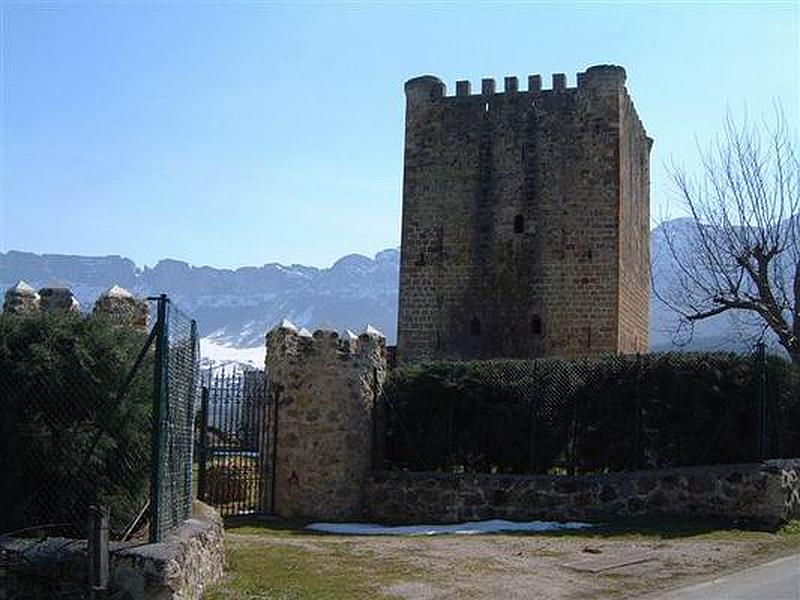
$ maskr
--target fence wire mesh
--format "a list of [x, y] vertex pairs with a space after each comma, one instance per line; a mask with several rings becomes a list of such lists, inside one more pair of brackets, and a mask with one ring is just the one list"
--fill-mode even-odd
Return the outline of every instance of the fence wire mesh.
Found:
[[149, 461], [153, 378], [152, 355], [140, 354], [148, 334], [110, 325], [101, 319], [72, 315], [39, 314], [29, 316], [3, 315], [0, 320], [0, 475], [4, 491], [0, 496], [0, 532], [45, 528], [52, 535], [84, 537], [88, 506], [99, 503], [113, 507], [112, 536], [121, 537], [147, 503], [150, 471]]
[[[110, 537], [117, 540], [145, 535], [161, 536], [191, 515], [193, 416], [199, 393], [199, 351], [195, 324], [163, 297], [157, 300], [165, 306], [163, 326], [158, 321], [150, 333], [115, 324], [101, 317], [72, 313], [0, 314], [0, 479], [3, 491], [0, 495], [0, 539], [7, 540], [12, 536], [75, 539], [85, 538], [89, 506], [100, 505], [110, 508]], [[155, 389], [161, 389], [162, 419], [153, 419]], [[153, 460], [153, 441], [157, 438], [162, 446], [160, 469]], [[158, 490], [160, 510], [154, 511], [153, 490]]]
[[751, 355], [674, 353], [608, 357], [596, 360], [477, 361], [418, 365], [395, 371], [385, 384], [378, 410], [381, 452], [376, 466], [393, 469], [556, 474], [597, 473], [687, 465], [745, 462], [780, 456], [795, 456], [800, 450], [800, 404], [797, 368], [776, 357], [766, 357], [762, 352]]
[[151, 541], [158, 541], [167, 532], [191, 516], [192, 492], [192, 464], [194, 415], [199, 404], [200, 390], [199, 345], [195, 322], [184, 314], [166, 298], [161, 297], [158, 310], [160, 327], [157, 323], [156, 372], [163, 374], [156, 386], [157, 404], [155, 410], [161, 425], [154, 432], [154, 449], [153, 453], [154, 477], [151, 496], [153, 518], [151, 524]]

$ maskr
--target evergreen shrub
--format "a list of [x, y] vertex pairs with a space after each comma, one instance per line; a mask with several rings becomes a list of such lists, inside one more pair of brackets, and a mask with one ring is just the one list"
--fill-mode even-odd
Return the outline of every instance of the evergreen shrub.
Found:
[[112, 533], [120, 533], [139, 513], [148, 499], [153, 356], [147, 355], [123, 396], [118, 395], [146, 339], [143, 333], [112, 325], [102, 318], [73, 314], [42, 313], [28, 316], [0, 314], [0, 512], [0, 533], [43, 524], [70, 524], [70, 534], [84, 534], [87, 509], [91, 503], [102, 503], [110, 508]]
[[[692, 465], [758, 461], [759, 392], [767, 402], [766, 457], [800, 457], [800, 388], [796, 366], [772, 355], [761, 365], [753, 356], [724, 353], [671, 353], [607, 357], [595, 360], [567, 360], [436, 362], [413, 365], [394, 371], [387, 381], [379, 407], [384, 443], [385, 466], [395, 469], [514, 473], [593, 473]], [[765, 379], [759, 378], [760, 369], [765, 369]]]

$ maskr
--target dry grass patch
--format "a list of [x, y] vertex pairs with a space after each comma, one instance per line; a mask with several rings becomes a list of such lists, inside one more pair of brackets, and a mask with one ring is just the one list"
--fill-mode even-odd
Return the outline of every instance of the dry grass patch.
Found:
[[[420, 600], [444, 598], [538, 598], [542, 599], [613, 598], [634, 598], [652, 592], [674, 588], [783, 555], [800, 552], [800, 523], [793, 523], [777, 532], [729, 528], [719, 524], [657, 520], [624, 520], [593, 529], [530, 534], [463, 536], [335, 536], [304, 531], [301, 523], [258, 522], [230, 528], [227, 537], [230, 571], [225, 581], [209, 592], [207, 599], [404, 598]], [[640, 554], [653, 555], [653, 560], [596, 573], [579, 572], [564, 565], [594, 556], [608, 558]]]

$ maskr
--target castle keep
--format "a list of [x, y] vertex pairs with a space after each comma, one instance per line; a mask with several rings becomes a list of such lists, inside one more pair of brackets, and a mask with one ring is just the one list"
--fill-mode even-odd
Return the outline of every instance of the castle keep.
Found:
[[443, 81], [429, 75], [407, 81], [400, 291], [397, 358], [401, 363], [424, 359], [561, 356], [572, 357], [648, 350], [650, 272], [649, 249], [649, 154], [651, 143], [624, 85], [626, 77], [623, 67], [602, 65], [578, 74], [576, 87], [567, 87], [565, 74], [553, 74], [552, 89], [543, 90], [540, 75], [529, 76], [527, 92], [519, 89], [517, 77], [506, 77], [502, 94], [496, 91], [493, 79], [483, 79], [480, 93], [472, 93], [469, 81], [457, 81], [455, 96], [447, 95]]

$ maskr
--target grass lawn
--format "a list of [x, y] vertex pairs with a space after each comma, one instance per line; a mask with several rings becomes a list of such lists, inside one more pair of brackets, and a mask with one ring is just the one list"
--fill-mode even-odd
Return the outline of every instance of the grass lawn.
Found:
[[[800, 552], [800, 522], [793, 522], [777, 531], [733, 528], [722, 523], [645, 519], [625, 519], [589, 530], [567, 530], [550, 533], [467, 536], [383, 536], [369, 537], [326, 535], [302, 530], [303, 523], [264, 521], [229, 526], [227, 533], [228, 576], [204, 595], [208, 599], [280, 599], [439, 598], [612, 598], [639, 597], [650, 592], [677, 587], [778, 556]], [[580, 572], [564, 565], [579, 559], [632, 555], [652, 557], [646, 562], [597, 573]]]

